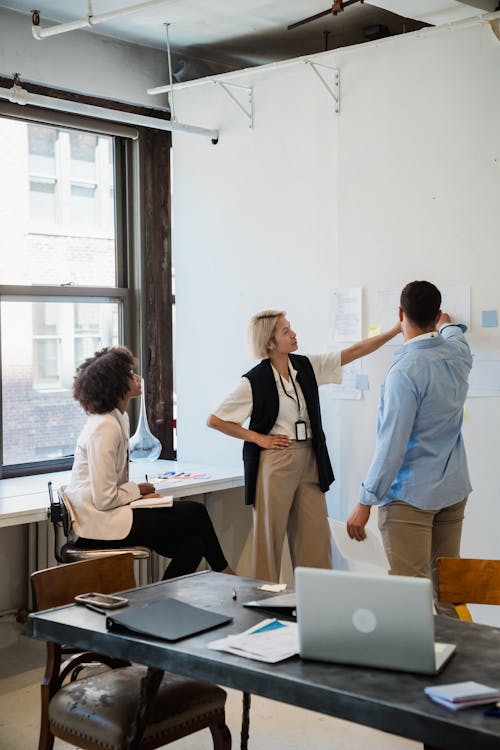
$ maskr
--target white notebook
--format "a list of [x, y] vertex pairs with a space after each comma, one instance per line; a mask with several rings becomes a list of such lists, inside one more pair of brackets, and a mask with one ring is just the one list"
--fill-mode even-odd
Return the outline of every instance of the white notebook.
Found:
[[439, 704], [456, 711], [466, 708], [495, 702], [500, 699], [500, 691], [496, 688], [472, 681], [467, 681], [455, 683], [426, 687], [424, 691], [428, 697]]
[[128, 505], [132, 508], [150, 508], [169, 507], [173, 505], [173, 496], [162, 496], [158, 495], [157, 497], [152, 496], [148, 497], [142, 497], [133, 501]]

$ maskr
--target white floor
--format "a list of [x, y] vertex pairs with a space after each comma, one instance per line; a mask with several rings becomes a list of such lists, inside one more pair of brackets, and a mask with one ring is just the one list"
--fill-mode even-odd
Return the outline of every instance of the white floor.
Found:
[[[309, 750], [357, 750], [366, 748], [370, 750], [416, 750], [422, 748], [420, 744], [350, 723], [254, 696], [252, 698], [249, 750]], [[39, 683], [43, 670], [45, 655], [44, 645], [22, 636], [22, 628], [9, 617], [0, 618], [0, 750], [36, 750], [38, 743], [39, 713]], [[241, 693], [228, 690], [227, 722], [232, 734], [234, 750], [239, 749], [241, 713]], [[169, 745], [172, 750], [208, 750], [212, 747], [210, 733], [206, 730]], [[54, 750], [69, 750], [74, 746], [55, 740]]]

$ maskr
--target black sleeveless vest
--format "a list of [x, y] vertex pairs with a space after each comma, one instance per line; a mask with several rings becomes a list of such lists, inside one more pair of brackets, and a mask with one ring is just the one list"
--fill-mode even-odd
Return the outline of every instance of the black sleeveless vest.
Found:
[[[289, 358], [297, 374], [297, 380], [302, 390], [305, 399], [312, 430], [312, 442], [317, 461], [320, 487], [322, 491], [326, 492], [334, 480], [334, 476], [328, 453], [322, 426], [318, 388], [313, 368], [307, 356], [290, 354]], [[275, 423], [279, 412], [279, 396], [270, 360], [266, 358], [244, 375], [251, 382], [253, 405], [249, 428], [262, 434], [268, 434]], [[250, 505], [254, 504], [257, 476], [261, 449], [257, 444], [244, 441], [243, 454], [245, 485], [245, 504]]]

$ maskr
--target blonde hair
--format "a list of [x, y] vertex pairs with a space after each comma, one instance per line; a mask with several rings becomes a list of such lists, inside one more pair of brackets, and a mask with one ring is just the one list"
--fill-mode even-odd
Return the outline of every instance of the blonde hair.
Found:
[[265, 310], [253, 315], [249, 322], [248, 335], [248, 341], [251, 352], [257, 358], [265, 358], [269, 356], [268, 345], [274, 335], [277, 322], [280, 317], [286, 316], [286, 311], [280, 310]]

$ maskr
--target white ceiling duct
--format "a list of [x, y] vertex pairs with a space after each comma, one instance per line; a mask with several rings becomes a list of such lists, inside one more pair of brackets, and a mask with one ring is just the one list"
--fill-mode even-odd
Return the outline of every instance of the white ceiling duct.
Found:
[[434, 25], [439, 25], [463, 20], [478, 15], [494, 11], [498, 4], [498, 0], [365, 0], [366, 3], [405, 17]]

